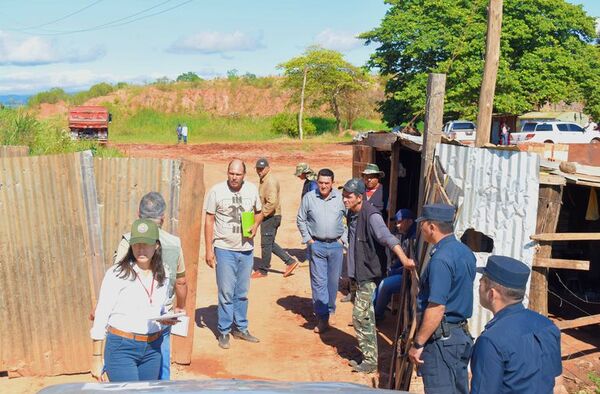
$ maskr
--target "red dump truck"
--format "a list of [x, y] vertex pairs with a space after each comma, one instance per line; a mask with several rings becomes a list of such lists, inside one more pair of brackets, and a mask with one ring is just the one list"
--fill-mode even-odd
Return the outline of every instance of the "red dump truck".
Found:
[[70, 108], [68, 116], [69, 127], [71, 134], [71, 138], [75, 140], [88, 139], [97, 140], [104, 145], [108, 139], [108, 127], [111, 120], [111, 115], [106, 108], [99, 106], [78, 106]]

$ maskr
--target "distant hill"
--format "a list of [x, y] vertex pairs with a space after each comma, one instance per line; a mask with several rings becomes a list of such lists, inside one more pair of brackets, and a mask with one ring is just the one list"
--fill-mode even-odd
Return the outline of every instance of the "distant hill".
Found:
[[30, 95], [0, 95], [0, 104], [4, 106], [11, 107], [16, 107], [21, 106], [27, 104], [28, 98], [29, 100]]

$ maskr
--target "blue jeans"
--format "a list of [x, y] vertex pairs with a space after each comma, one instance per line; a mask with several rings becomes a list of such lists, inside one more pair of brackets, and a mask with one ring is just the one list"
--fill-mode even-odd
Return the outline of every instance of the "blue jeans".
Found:
[[393, 294], [400, 292], [402, 287], [402, 274], [391, 275], [385, 278], [381, 281], [374, 295], [374, 301], [375, 316], [376, 320], [384, 319], [385, 314], [385, 310], [391, 299]]
[[167, 326], [163, 331], [162, 342], [160, 350], [161, 350], [161, 354], [162, 358], [161, 367], [159, 375], [159, 380], [170, 380], [170, 366], [171, 362], [170, 355], [170, 343], [171, 345], [170, 337], [171, 327]]
[[248, 295], [250, 280], [253, 264], [253, 251], [235, 251], [217, 248], [215, 246], [216, 268], [216, 275], [218, 291], [218, 330], [222, 335], [230, 332], [234, 323], [239, 331], [247, 331], [248, 327], [247, 313], [248, 305]]
[[318, 318], [328, 320], [330, 314], [335, 313], [336, 307], [336, 298], [339, 280], [342, 268], [343, 254], [342, 245], [338, 242], [325, 243], [325, 242], [316, 241], [310, 245], [310, 253], [309, 264], [312, 294], [314, 311]]
[[138, 381], [157, 380], [159, 376], [161, 364], [161, 352], [162, 336], [150, 343], [142, 342], [129, 339], [108, 333], [106, 339], [104, 357], [105, 369], [111, 382]]

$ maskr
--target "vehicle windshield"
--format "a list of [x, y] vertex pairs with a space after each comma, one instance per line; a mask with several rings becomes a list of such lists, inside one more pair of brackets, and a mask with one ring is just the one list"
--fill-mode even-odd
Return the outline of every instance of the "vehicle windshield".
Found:
[[457, 130], [472, 130], [475, 128], [473, 123], [467, 122], [457, 122], [453, 124], [452, 129]]
[[530, 132], [535, 130], [535, 127], [537, 123], [533, 122], [527, 122], [529, 123], [525, 123], [522, 128], [522, 132]]

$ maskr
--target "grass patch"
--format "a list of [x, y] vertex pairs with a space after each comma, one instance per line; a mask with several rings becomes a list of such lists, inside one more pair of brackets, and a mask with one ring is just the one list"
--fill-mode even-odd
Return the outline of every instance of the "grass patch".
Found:
[[385, 124], [385, 123], [377, 120], [373, 120], [360, 118], [355, 121], [353, 125], [353, 129], [359, 131], [371, 130], [380, 131], [384, 130], [388, 131], [392, 129]]

